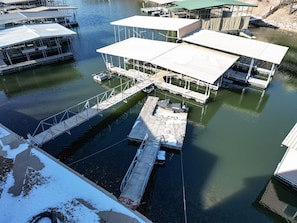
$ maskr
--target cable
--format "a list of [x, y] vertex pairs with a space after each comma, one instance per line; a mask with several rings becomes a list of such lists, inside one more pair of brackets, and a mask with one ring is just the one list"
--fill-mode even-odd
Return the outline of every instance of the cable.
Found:
[[183, 163], [183, 159], [182, 150], [181, 150], [180, 154], [181, 160], [180, 158], [181, 162], [181, 169], [182, 185], [183, 200], [183, 204], [184, 218], [184, 223], [187, 223], [187, 214], [186, 199], [185, 185], [184, 176]]
[[101, 150], [87, 156], [73, 162], [67, 165], [70, 166], [71, 166], [77, 163], [87, 159], [91, 157], [107, 150], [113, 147], [114, 146], [115, 146], [121, 143], [126, 140], [128, 139], [126, 138], [122, 140], [117, 142], [118, 143], [115, 143]]

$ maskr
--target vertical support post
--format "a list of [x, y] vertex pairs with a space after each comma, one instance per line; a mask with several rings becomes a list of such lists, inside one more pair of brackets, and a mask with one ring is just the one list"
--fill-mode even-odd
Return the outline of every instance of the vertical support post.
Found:
[[270, 82], [272, 78], [273, 73], [274, 74], [276, 67], [275, 69], [275, 64], [272, 64], [271, 70], [270, 70], [268, 78], [266, 84], [267, 87]]
[[247, 83], [248, 80], [251, 75], [252, 70], [254, 63], [254, 58], [252, 58], [249, 68], [245, 81]]
[[116, 39], [117, 34], [116, 30], [116, 26], [114, 26], [114, 38], [115, 44], [117, 41], [117, 37]]

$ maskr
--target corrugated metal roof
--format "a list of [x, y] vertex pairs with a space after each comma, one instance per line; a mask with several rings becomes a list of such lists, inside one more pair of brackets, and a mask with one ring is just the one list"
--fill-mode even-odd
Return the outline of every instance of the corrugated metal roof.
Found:
[[61, 11], [53, 10], [54, 11], [50, 11], [28, 12], [29, 11], [10, 13], [4, 14], [0, 16], [0, 24], [2, 25], [12, 23], [17, 23], [23, 21], [35, 19], [40, 19], [57, 18], [61, 18], [68, 17], [71, 15], [67, 15]]
[[220, 7], [226, 5], [235, 5], [239, 6], [256, 7], [256, 5], [254, 5], [238, 1], [234, 0], [198, 0], [200, 1], [194, 0], [186, 0], [182, 1], [174, 2], [174, 4], [181, 8], [187, 9], [188, 10], [207, 9], [207, 8]]
[[50, 37], [69, 36], [77, 34], [71, 30], [68, 29], [63, 26], [56, 23], [52, 23], [50, 24], [43, 24], [29, 25], [25, 25], [8, 29], [1, 30], [0, 33], [0, 47], [2, 48], [11, 46], [29, 41], [37, 39], [48, 38]]
[[[133, 16], [112, 22], [110, 23], [113, 25], [128, 27], [132, 27], [146, 29], [172, 31], [177, 31], [177, 37], [179, 38], [183, 37], [180, 31], [184, 28], [188, 27], [187, 28], [187, 33], [190, 33], [198, 29], [199, 27], [199, 20], [197, 19], [175, 18], [159, 17], [147, 16], [141, 16], [135, 15], [137, 16]], [[186, 35], [186, 33], [183, 33], [183, 35]]]
[[292, 149], [296, 149], [297, 151], [297, 122], [283, 141], [282, 144], [283, 145], [287, 147]]
[[62, 12], [57, 10], [52, 10], [54, 11], [48, 11], [32, 12], [20, 12], [29, 19], [39, 19], [56, 18], [60, 18], [69, 17], [69, 16]]
[[16, 22], [27, 20], [27, 17], [22, 14], [23, 13], [15, 12], [17, 13], [12, 13], [2, 14], [0, 17], [0, 24], [2, 25], [12, 23], [18, 23]]
[[36, 0], [0, 0], [0, 3], [7, 4], [13, 4], [24, 3], [29, 2], [33, 2]]
[[275, 44], [265, 42], [252, 39], [249, 39], [233, 35], [227, 34], [222, 33], [209, 30], [201, 30], [191, 35], [183, 38], [184, 41], [195, 44], [215, 49], [234, 54], [248, 57], [268, 62], [276, 64], [280, 64], [288, 49], [288, 47], [282, 46]]
[[128, 58], [148, 62], [162, 67], [191, 77], [208, 83], [213, 84], [229, 67], [233, 65], [238, 58], [237, 56], [202, 47], [189, 44], [182, 44], [160, 41], [136, 38], [132, 38], [98, 49], [97, 52], [100, 53]]

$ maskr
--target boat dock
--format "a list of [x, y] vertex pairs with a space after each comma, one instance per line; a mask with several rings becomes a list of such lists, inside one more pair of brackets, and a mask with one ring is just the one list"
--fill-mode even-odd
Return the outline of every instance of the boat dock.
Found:
[[131, 209], [136, 209], [140, 203], [151, 174], [161, 146], [173, 149], [180, 150], [182, 149], [184, 137], [186, 132], [187, 116], [186, 112], [175, 113], [172, 111], [162, 108], [158, 104], [159, 98], [155, 97], [149, 96], [142, 109], [128, 137], [132, 141], [142, 142], [121, 184], [121, 194], [118, 200]]

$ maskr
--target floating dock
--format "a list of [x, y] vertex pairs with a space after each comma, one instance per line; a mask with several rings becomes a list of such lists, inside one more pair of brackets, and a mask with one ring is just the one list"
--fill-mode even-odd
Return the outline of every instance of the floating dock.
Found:
[[161, 146], [172, 149], [181, 150], [182, 148], [185, 135], [186, 131], [187, 119], [187, 112], [175, 113], [170, 110], [165, 109], [158, 106], [157, 105], [159, 98], [155, 97], [149, 96], [142, 109], [133, 127], [128, 136], [128, 140], [134, 141], [141, 142], [145, 137], [148, 133], [148, 139], [159, 139], [161, 142]]
[[160, 98], [149, 96], [142, 109], [128, 137], [130, 140], [135, 141], [142, 142], [121, 184], [121, 194], [118, 199], [121, 202], [126, 206], [132, 209], [136, 209], [140, 204], [143, 195], [156, 161], [161, 146], [173, 149], [180, 150], [182, 149], [183, 142], [186, 130], [187, 118], [187, 113], [185, 112], [174, 113], [174, 111], [165, 109], [157, 105]]
[[118, 200], [126, 206], [134, 210], [140, 205], [141, 200], [144, 193], [156, 160], [158, 153], [160, 149], [161, 145], [159, 140], [153, 140], [145, 139], [139, 148], [122, 182], [121, 187], [121, 194]]

